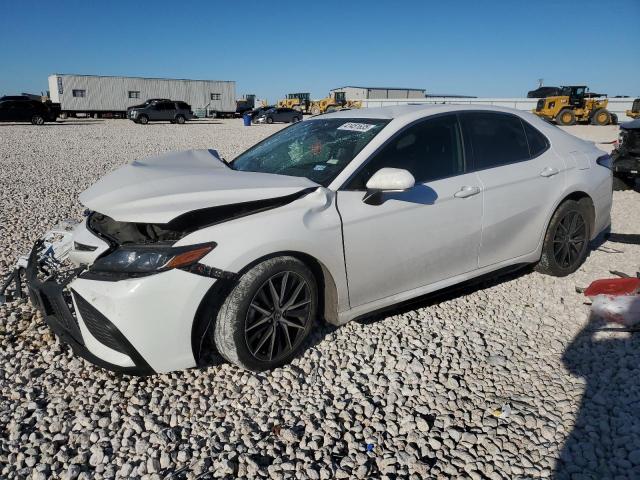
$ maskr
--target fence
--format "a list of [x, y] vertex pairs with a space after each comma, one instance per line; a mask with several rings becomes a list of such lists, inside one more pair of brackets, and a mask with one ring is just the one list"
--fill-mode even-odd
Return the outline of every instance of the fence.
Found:
[[[531, 111], [535, 109], [538, 99], [532, 98], [465, 98], [443, 97], [428, 97], [424, 99], [368, 99], [362, 100], [362, 107], [376, 107], [409, 104], [459, 104], [482, 105], [491, 105]], [[632, 119], [626, 116], [626, 110], [631, 110], [634, 98], [609, 98], [608, 110], [617, 115], [619, 121], [627, 121]]]

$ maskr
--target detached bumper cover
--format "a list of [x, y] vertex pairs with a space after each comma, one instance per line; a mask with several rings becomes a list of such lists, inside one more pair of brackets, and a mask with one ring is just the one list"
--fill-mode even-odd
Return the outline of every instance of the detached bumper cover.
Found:
[[[37, 241], [32, 250], [26, 272], [26, 277], [31, 301], [42, 313], [47, 324], [61, 341], [71, 346], [74, 353], [103, 368], [122, 373], [134, 375], [149, 375], [155, 373], [151, 367], [137, 351], [115, 325], [94, 308], [82, 297], [67, 285], [75, 278], [73, 270], [66, 275], [51, 275], [45, 281], [38, 279], [38, 250], [41, 245]], [[108, 342], [109, 347], [129, 357], [133, 362], [135, 366], [122, 366], [110, 363], [96, 356], [86, 347], [75, 309], [75, 304], [83, 311], [84, 315], [93, 319], [94, 326], [86, 326], [104, 341]]]

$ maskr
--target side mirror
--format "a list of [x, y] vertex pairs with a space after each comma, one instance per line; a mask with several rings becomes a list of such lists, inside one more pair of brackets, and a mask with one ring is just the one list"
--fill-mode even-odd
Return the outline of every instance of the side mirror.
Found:
[[414, 187], [415, 183], [415, 179], [411, 173], [404, 169], [386, 167], [377, 171], [369, 180], [366, 185], [367, 192], [363, 200], [366, 203], [372, 205], [378, 205], [382, 203], [382, 197], [384, 192], [400, 192], [408, 190]]

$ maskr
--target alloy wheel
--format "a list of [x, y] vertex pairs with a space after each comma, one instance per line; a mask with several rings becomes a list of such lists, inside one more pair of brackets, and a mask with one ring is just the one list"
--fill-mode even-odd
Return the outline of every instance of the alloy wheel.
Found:
[[553, 243], [553, 248], [554, 258], [559, 267], [566, 269], [571, 268], [577, 260], [578, 261], [582, 254], [587, 242], [587, 225], [583, 216], [578, 211], [569, 211], [559, 223], [554, 236]]
[[275, 361], [287, 355], [297, 347], [304, 337], [304, 333], [311, 320], [311, 292], [308, 284], [300, 275], [291, 271], [284, 271], [271, 276], [257, 291], [250, 303], [245, 320], [245, 341], [250, 352], [256, 359], [270, 362]]

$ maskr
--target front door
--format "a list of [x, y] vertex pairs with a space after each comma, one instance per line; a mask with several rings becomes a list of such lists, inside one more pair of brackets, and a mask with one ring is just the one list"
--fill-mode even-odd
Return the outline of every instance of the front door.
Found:
[[[477, 269], [482, 213], [482, 193], [476, 173], [466, 173], [460, 130], [456, 115], [444, 115], [421, 121], [406, 128], [393, 138], [373, 156], [348, 185], [337, 193], [337, 206], [343, 222], [344, 245], [351, 307], [355, 307], [431, 284]], [[415, 187], [405, 192], [384, 194], [381, 205], [371, 205], [363, 202], [366, 181], [382, 167], [402, 168], [411, 172], [416, 180]]]

